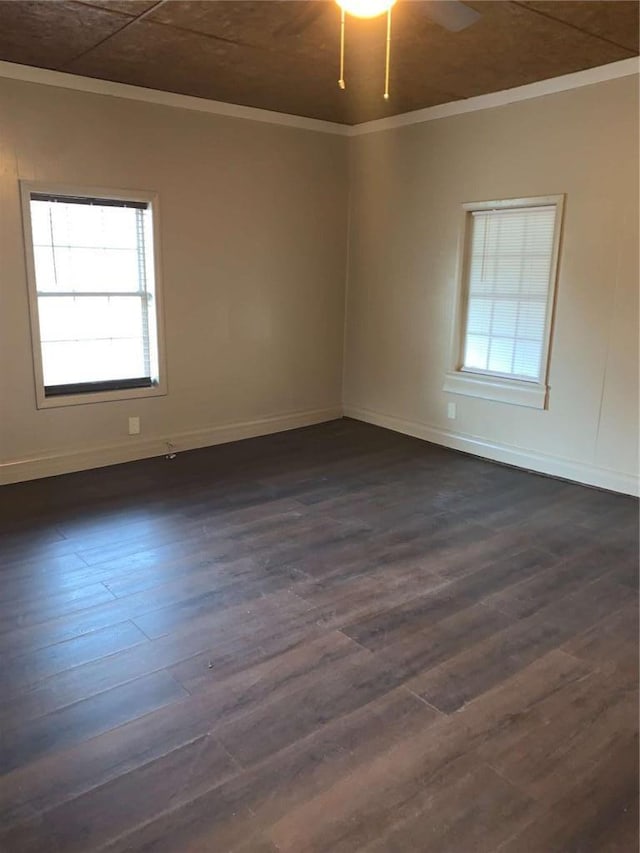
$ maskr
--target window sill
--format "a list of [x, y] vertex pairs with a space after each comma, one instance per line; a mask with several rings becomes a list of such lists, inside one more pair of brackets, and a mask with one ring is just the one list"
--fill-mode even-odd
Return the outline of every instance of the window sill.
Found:
[[148, 387], [103, 391], [91, 393], [82, 393], [45, 397], [43, 389], [38, 389], [37, 398], [37, 409], [45, 409], [108, 402], [112, 402], [149, 397], [165, 396], [167, 392], [165, 383]]
[[465, 373], [461, 371], [451, 371], [446, 374], [443, 390], [448, 392], [537, 409], [545, 409], [547, 402], [547, 385], [514, 380], [481, 374]]

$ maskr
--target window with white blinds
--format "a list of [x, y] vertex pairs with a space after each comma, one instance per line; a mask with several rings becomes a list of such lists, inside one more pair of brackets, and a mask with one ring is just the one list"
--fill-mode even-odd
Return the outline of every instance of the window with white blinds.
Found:
[[30, 191], [28, 199], [33, 261], [35, 308], [38, 332], [42, 390], [45, 398], [151, 388], [158, 383], [159, 374], [152, 210], [151, 200], [142, 200], [66, 195]]
[[556, 205], [534, 207], [473, 211], [469, 254], [464, 346], [462, 369], [536, 382], [542, 381], [545, 367], [543, 363], [548, 317], [549, 294], [554, 248]]
[[546, 378], [563, 201], [563, 196], [545, 197], [465, 204], [465, 229], [452, 367], [445, 379], [445, 391], [541, 408], [547, 405]]

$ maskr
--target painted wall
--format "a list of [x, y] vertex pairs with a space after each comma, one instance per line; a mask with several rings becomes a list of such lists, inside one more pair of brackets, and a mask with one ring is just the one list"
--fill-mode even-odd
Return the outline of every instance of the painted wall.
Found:
[[[4, 79], [0, 81], [0, 482], [161, 453], [170, 439], [179, 449], [319, 421], [345, 413], [482, 455], [623, 491], [635, 490], [638, 464], [638, 77], [627, 77], [496, 108], [350, 138]], [[160, 193], [166, 340], [169, 392], [166, 397], [37, 410], [35, 404], [18, 178], [105, 187], [154, 190]], [[443, 393], [454, 305], [461, 202], [554, 193], [567, 193], [547, 412]], [[141, 416], [142, 436], [127, 437], [127, 416]], [[344, 271], [348, 271], [347, 322], [344, 328]], [[447, 402], [457, 403], [457, 420], [446, 419]]]
[[[347, 413], [453, 446], [552, 473], [623, 490], [633, 490], [638, 468], [638, 77], [633, 76], [501, 107], [358, 137], [352, 140], [350, 238], [344, 405]], [[445, 393], [442, 389], [453, 319], [460, 209], [462, 202], [563, 193], [567, 194], [550, 371], [550, 404], [547, 412]], [[447, 402], [457, 403], [457, 420], [447, 420]]]
[[[19, 479], [26, 474], [81, 467], [97, 457], [82, 453], [101, 447], [105, 462], [158, 453], [167, 437], [181, 447], [338, 416], [341, 400], [347, 200], [347, 139], [338, 136], [4, 79], [0, 81], [0, 462], [4, 462], [5, 479]], [[160, 197], [165, 318], [169, 392], [165, 397], [36, 410], [18, 183], [18, 178], [112, 188], [156, 190]], [[127, 416], [140, 415], [143, 431], [139, 439], [127, 436]], [[243, 423], [242, 429], [216, 431], [216, 426]], [[33, 462], [62, 454], [60, 464]], [[5, 464], [30, 459], [30, 466]], [[267, 418], [267, 425], [245, 424]]]

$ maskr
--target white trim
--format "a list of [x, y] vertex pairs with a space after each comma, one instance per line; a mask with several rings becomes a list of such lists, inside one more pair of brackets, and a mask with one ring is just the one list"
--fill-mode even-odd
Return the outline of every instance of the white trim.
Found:
[[637, 56], [623, 60], [509, 89], [429, 107], [351, 126], [344, 124], [158, 90], [14, 63], [0, 60], [0, 77], [102, 95], [203, 112], [233, 118], [242, 119], [349, 137], [387, 130], [496, 107], [570, 90], [640, 73], [640, 61]]
[[343, 410], [338, 406], [210, 427], [152, 439], [128, 441], [76, 451], [42, 455], [0, 464], [0, 485], [4, 485], [165, 455], [169, 452], [178, 452], [299, 428], [332, 420], [345, 416], [376, 425], [473, 455], [532, 471], [625, 494], [638, 496], [640, 491], [637, 477], [618, 471], [486, 440], [478, 437], [453, 432], [425, 424], [346, 404]]
[[[550, 357], [561, 239], [563, 224], [565, 194], [462, 203], [462, 217], [457, 250], [455, 305], [450, 341], [449, 369], [446, 373], [443, 390], [454, 393], [535, 408], [545, 409], [548, 403]], [[534, 382], [520, 380], [488, 371], [477, 371], [463, 367], [464, 345], [466, 334], [470, 268], [470, 248], [472, 236], [471, 218], [474, 214], [494, 211], [517, 210], [528, 208], [555, 207], [555, 217], [553, 243], [546, 305], [545, 326], [540, 379]]]
[[356, 136], [393, 129], [471, 112], [488, 109], [574, 89], [640, 73], [640, 61], [637, 56], [581, 71], [544, 80], [509, 89], [460, 100], [359, 124], [350, 129], [349, 136]]
[[239, 119], [249, 120], [344, 136], [349, 135], [349, 126], [338, 123], [191, 96], [127, 84], [13, 63], [0, 60], [0, 78], [6, 78], [95, 94], [116, 97], [160, 105], [202, 112]]
[[550, 195], [523, 197], [466, 202], [461, 205], [464, 210], [469, 212], [488, 213], [513, 209], [518, 209], [526, 207], [539, 208], [543, 207], [548, 208], [564, 204], [564, 194], [552, 194]]
[[12, 461], [0, 464], [0, 485], [3, 485], [128, 462], [250, 438], [303, 427], [336, 419], [343, 415], [340, 405], [328, 408], [289, 413], [242, 422], [207, 427], [202, 429], [143, 440], [137, 439], [75, 451], [49, 454]]
[[[163, 396], [167, 394], [167, 376], [164, 337], [164, 317], [163, 304], [159, 201], [158, 194], [152, 191], [141, 190], [108, 189], [101, 187], [90, 187], [35, 181], [19, 180], [22, 212], [23, 232], [30, 314], [30, 323], [35, 389], [36, 408], [43, 409], [98, 403], [137, 398]], [[89, 197], [147, 202], [151, 207], [153, 238], [153, 288], [155, 325], [153, 346], [157, 349], [157, 381], [150, 387], [51, 397], [45, 397], [37, 290], [31, 221], [31, 193], [38, 193], [76, 197]]]
[[370, 423], [462, 452], [543, 474], [617, 492], [636, 496], [640, 494], [638, 477], [630, 474], [577, 461], [491, 441], [475, 436], [457, 433], [415, 421], [411, 421], [363, 408], [344, 405], [344, 416]]
[[492, 374], [478, 374], [460, 371], [449, 371], [445, 376], [443, 390], [452, 393], [538, 409], [545, 409], [547, 399], [547, 388], [545, 384], [507, 379], [502, 379]]

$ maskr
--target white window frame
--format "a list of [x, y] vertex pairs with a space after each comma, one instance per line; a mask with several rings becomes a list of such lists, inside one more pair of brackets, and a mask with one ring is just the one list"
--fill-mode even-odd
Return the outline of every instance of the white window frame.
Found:
[[[446, 373], [443, 390], [447, 392], [540, 409], [548, 409], [549, 393], [548, 383], [557, 281], [565, 195], [555, 195], [475, 202], [462, 204], [462, 217], [458, 251], [456, 299], [450, 349], [449, 368]], [[470, 252], [472, 233], [472, 220], [474, 211], [501, 210], [517, 208], [551, 206], [556, 206], [556, 213], [543, 346], [541, 377], [539, 381], [522, 380], [495, 373], [470, 369], [463, 366], [468, 296], [468, 283], [470, 268]]]
[[[113, 189], [21, 180], [20, 186], [29, 305], [36, 402], [37, 409], [44, 409], [141, 398], [167, 395], [167, 384], [164, 339], [164, 321], [161, 268], [159, 203], [157, 193], [146, 191]], [[37, 193], [75, 197], [144, 202], [149, 204], [152, 214], [153, 255], [154, 259], [154, 309], [156, 324], [158, 367], [158, 380], [150, 387], [111, 390], [83, 393], [73, 393], [47, 397], [45, 395], [36, 280], [30, 203], [32, 193]]]

